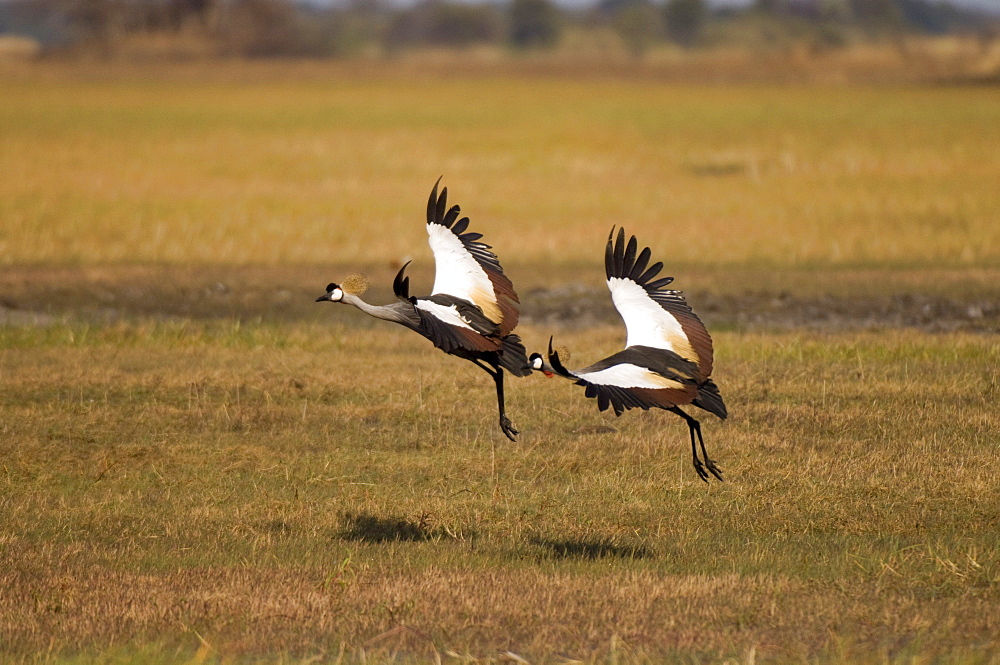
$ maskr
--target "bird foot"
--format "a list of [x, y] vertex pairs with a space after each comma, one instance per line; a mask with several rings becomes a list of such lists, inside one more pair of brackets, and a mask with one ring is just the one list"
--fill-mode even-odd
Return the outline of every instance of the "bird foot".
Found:
[[724, 478], [721, 470], [715, 464], [714, 460], [707, 459], [707, 464], [703, 464], [700, 459], [696, 458], [693, 461], [693, 465], [700, 479], [705, 482], [709, 482], [709, 472], [717, 479], [724, 482]]
[[714, 460], [708, 459], [707, 462], [707, 469], [720, 481], [725, 482], [721, 469], [716, 466]]
[[512, 441], [516, 442], [516, 436], [520, 432], [516, 429], [515, 429], [512, 423], [506, 416], [500, 418], [500, 427], [503, 433]]

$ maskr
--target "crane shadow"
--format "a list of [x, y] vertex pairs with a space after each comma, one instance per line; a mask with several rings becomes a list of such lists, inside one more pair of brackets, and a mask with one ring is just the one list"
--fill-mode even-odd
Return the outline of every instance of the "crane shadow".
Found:
[[381, 517], [366, 513], [344, 513], [343, 518], [343, 526], [338, 535], [340, 539], [367, 543], [406, 542], [428, 541], [434, 537], [433, 530], [421, 522], [398, 517]]
[[431, 522], [432, 516], [428, 514], [414, 520], [396, 516], [382, 517], [368, 513], [344, 513], [342, 517], [342, 528], [337, 534], [338, 539], [376, 544], [394, 542], [419, 542], [445, 540], [464, 540], [476, 537], [474, 531], [461, 530], [450, 530], [446, 528], [433, 526]]
[[573, 540], [567, 539], [557, 540], [539, 537], [533, 537], [530, 542], [534, 545], [545, 549], [551, 557], [566, 559], [585, 559], [592, 560], [608, 558], [637, 559], [647, 559], [654, 558], [654, 553], [642, 545], [626, 545], [618, 544], [604, 540]]

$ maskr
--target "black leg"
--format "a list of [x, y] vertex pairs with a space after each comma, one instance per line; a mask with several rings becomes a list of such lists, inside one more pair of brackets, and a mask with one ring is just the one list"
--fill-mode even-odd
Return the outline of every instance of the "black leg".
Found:
[[709, 472], [719, 480], [724, 482], [721, 470], [715, 464], [714, 460], [710, 459], [707, 453], [703, 439], [700, 424], [700, 422], [692, 418], [695, 432], [696, 431], [705, 464]]
[[474, 358], [471, 358], [470, 361], [488, 373], [494, 377], [495, 371], [478, 359]]
[[[715, 465], [714, 461], [709, 458], [706, 451], [700, 427], [700, 422], [677, 407], [673, 407], [668, 410], [677, 414], [685, 420], [689, 428], [689, 433], [691, 441], [692, 457], [693, 465], [700, 479], [708, 483], [709, 472], [719, 480], [724, 481], [721, 470]], [[697, 450], [699, 443], [704, 459], [704, 464], [699, 458]]]
[[496, 385], [499, 413], [499, 421], [502, 432], [512, 441], [516, 441], [515, 436], [519, 433], [505, 414], [503, 380], [503, 370], [497, 365], [493, 374]]
[[501, 430], [511, 441], [516, 441], [515, 436], [519, 433], [505, 414], [503, 380], [503, 370], [496, 364], [492, 364], [488, 366], [478, 359], [471, 359], [471, 361], [491, 375], [495, 382], [497, 395], [499, 414], [499, 422]]
[[695, 437], [695, 431], [690, 422], [688, 423], [689, 429], [689, 434], [691, 439], [691, 443], [693, 459], [693, 465], [698, 475], [704, 482], [708, 482], [708, 475], [697, 453]]

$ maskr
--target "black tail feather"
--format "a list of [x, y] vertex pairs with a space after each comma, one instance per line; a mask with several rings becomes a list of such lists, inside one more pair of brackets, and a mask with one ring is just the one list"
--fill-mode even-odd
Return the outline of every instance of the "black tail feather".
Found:
[[515, 376], [521, 377], [530, 375], [533, 371], [528, 360], [525, 347], [517, 334], [511, 334], [503, 337], [503, 346], [500, 355], [500, 363], [502, 367]]
[[697, 399], [693, 400], [692, 404], [717, 416], [721, 419], [727, 419], [728, 412], [718, 387], [711, 379], [699, 386]]

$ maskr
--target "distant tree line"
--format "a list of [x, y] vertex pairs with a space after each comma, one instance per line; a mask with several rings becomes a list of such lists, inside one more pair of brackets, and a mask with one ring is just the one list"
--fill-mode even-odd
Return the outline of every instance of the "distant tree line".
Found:
[[311, 0], [15, 0], [0, 3], [0, 33], [26, 34], [52, 50], [82, 48], [111, 53], [122, 40], [153, 34], [195, 35], [212, 44], [214, 54], [253, 57], [309, 56], [314, 57], [346, 56], [368, 50], [390, 54], [409, 49], [431, 47], [464, 48], [480, 45], [505, 46], [514, 49], [544, 49], [556, 46], [567, 29], [602, 30], [616, 35], [625, 48], [638, 56], [659, 43], [671, 42], [684, 48], [717, 44], [739, 39], [739, 29], [721, 29], [728, 25], [770, 25], [765, 34], [776, 34], [774, 26], [790, 26], [833, 47], [846, 41], [850, 35], [867, 37], [914, 32], [941, 34], [959, 30], [984, 29], [984, 17], [938, 0], [757, 0], [746, 9], [712, 10], [705, 0], [599, 0], [587, 9], [570, 9], [547, 0], [510, 0], [500, 3], [447, 0], [422, 0], [408, 7], [385, 0], [340, 0], [337, 5]]

